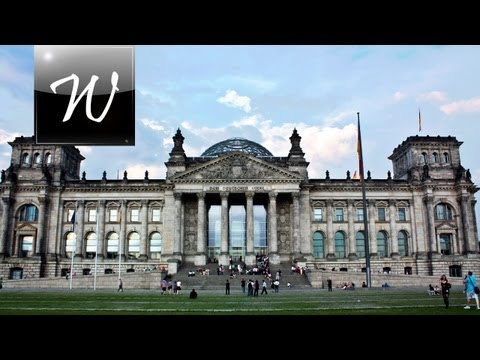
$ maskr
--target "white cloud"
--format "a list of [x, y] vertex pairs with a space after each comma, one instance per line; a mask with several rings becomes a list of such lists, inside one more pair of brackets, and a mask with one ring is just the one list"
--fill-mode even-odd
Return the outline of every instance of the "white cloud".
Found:
[[164, 129], [164, 128], [158, 121], [146, 118], [142, 118], [141, 121], [145, 127], [149, 128], [155, 131], [163, 131]]
[[18, 136], [25, 135], [15, 132], [9, 132], [3, 129], [0, 129], [0, 144], [5, 144], [10, 141], [12, 141], [16, 138], [14, 137], [20, 137]]
[[480, 97], [476, 97], [471, 99], [452, 102], [444, 105], [440, 107], [441, 111], [448, 115], [453, 113], [460, 112], [480, 112]]
[[406, 97], [406, 94], [400, 91], [398, 91], [393, 95], [393, 99], [395, 102], [399, 102], [400, 101]]
[[249, 126], [256, 126], [259, 120], [260, 116], [261, 115], [251, 115], [253, 116], [246, 117], [241, 119], [237, 121], [234, 121], [233, 124], [234, 127]]
[[234, 90], [227, 90], [224, 96], [217, 99], [217, 103], [218, 102], [227, 106], [235, 108], [239, 108], [248, 113], [249, 112], [251, 111], [251, 106], [250, 104], [251, 100], [249, 97], [240, 95]]
[[289, 138], [292, 134], [293, 129], [296, 128], [302, 139], [300, 145], [303, 151], [306, 155], [306, 160], [311, 163], [308, 169], [309, 177], [323, 177], [326, 170], [332, 167], [338, 167], [347, 160], [355, 162], [356, 156], [356, 150], [357, 128], [355, 124], [349, 124], [341, 128], [325, 127], [313, 126], [302, 123], [297, 124], [287, 123], [280, 126], [270, 126], [272, 122], [264, 121], [260, 130], [263, 138], [262, 144], [276, 156], [286, 156], [291, 147]]
[[431, 92], [424, 94], [419, 95], [419, 100], [422, 101], [438, 103], [443, 103], [447, 101], [448, 100], [446, 94], [440, 91], [431, 91]]
[[324, 125], [327, 126], [331, 126], [341, 121], [346, 118], [351, 117], [355, 118], [356, 112], [352, 110], [350, 111], [345, 111], [338, 113], [330, 115], [331, 114], [327, 115], [326, 120], [325, 118]]

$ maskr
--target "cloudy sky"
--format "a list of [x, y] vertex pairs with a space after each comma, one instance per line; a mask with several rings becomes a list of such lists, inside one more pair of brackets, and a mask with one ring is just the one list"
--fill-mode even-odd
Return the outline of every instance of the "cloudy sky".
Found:
[[[385, 46], [295, 45], [263, 46], [156, 45], [135, 47], [136, 83], [136, 143], [135, 147], [115, 146], [79, 147], [85, 158], [81, 171], [86, 171], [87, 179], [100, 179], [105, 169], [108, 178], [115, 178], [126, 170], [129, 178], [143, 178], [146, 169], [152, 178], [165, 178], [165, 164], [173, 145], [172, 137], [179, 127], [185, 138], [184, 148], [188, 156], [198, 156], [211, 145], [231, 137], [243, 137], [258, 142], [277, 156], [286, 156], [290, 147], [289, 139], [295, 127], [302, 138], [301, 145], [309, 164], [309, 178], [324, 178], [327, 169], [332, 178], [345, 178], [346, 170], [357, 171], [356, 136], [356, 113], [360, 111], [365, 170], [371, 170], [373, 178], [385, 178], [392, 167], [388, 157], [396, 146], [411, 135], [454, 136], [465, 143], [461, 146], [462, 165], [471, 170], [473, 182], [480, 183], [480, 157], [477, 153], [480, 130], [480, 46]], [[11, 150], [7, 142], [21, 135], [30, 136], [34, 135], [33, 97], [34, 63], [32, 46], [0, 46], [0, 169], [8, 168]], [[419, 133], [418, 118], [420, 108], [423, 127]]]

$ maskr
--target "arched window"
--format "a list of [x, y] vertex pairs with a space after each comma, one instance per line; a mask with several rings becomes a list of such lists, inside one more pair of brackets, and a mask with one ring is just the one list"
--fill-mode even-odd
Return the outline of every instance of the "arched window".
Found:
[[335, 256], [338, 258], [346, 258], [345, 239], [345, 235], [342, 231], [337, 231], [335, 234]]
[[22, 158], [22, 164], [25, 165], [30, 165], [31, 161], [31, 157], [29, 153], [23, 153]]
[[316, 231], [313, 235], [313, 256], [317, 258], [323, 258], [325, 257], [324, 250], [324, 234], [320, 231]]
[[87, 234], [86, 241], [86, 248], [85, 250], [86, 254], [86, 258], [91, 259], [95, 257], [97, 249], [97, 235], [95, 232], [91, 232]]
[[423, 160], [423, 164], [428, 164], [428, 157], [426, 152], [423, 152], [422, 154]]
[[25, 205], [20, 209], [19, 216], [19, 221], [26, 222], [36, 222], [38, 219], [38, 210], [36, 206], [31, 204], [27, 204], [29, 205]]
[[52, 154], [50, 153], [46, 153], [45, 157], [46, 161], [46, 163], [47, 165], [52, 163]]
[[358, 231], [356, 235], [356, 251], [357, 257], [361, 258], [365, 258], [365, 239], [364, 232], [362, 231]]
[[452, 220], [452, 209], [449, 204], [443, 203], [441, 203], [436, 206], [435, 210], [435, 214], [436, 220]]
[[162, 247], [162, 237], [160, 233], [158, 232], [153, 232], [150, 236], [150, 258], [153, 259], [160, 259], [161, 255]]
[[107, 239], [107, 258], [110, 259], [114, 259], [118, 256], [119, 240], [119, 236], [116, 232], [112, 232], [108, 234]]
[[139, 255], [140, 249], [140, 236], [137, 232], [133, 232], [129, 234], [128, 241], [128, 257], [131, 258], [138, 258], [140, 254]]
[[76, 234], [73, 232], [69, 232], [66, 234], [65, 249], [65, 254], [67, 258], [71, 258], [73, 254], [74, 250], [75, 252]]
[[38, 165], [41, 164], [41, 157], [40, 153], [35, 153], [34, 156], [34, 164]]
[[439, 161], [438, 157], [438, 153], [434, 152], [433, 155], [433, 159], [434, 163], [438, 163]]
[[444, 154], [443, 152], [444, 162], [447, 163], [449, 162], [449, 155], [446, 151]]
[[377, 252], [379, 257], [387, 257], [388, 255], [388, 240], [387, 233], [384, 231], [379, 231], [377, 234]]
[[406, 231], [402, 230], [398, 232], [398, 251], [400, 256], [407, 256], [409, 255], [408, 242], [408, 235]]

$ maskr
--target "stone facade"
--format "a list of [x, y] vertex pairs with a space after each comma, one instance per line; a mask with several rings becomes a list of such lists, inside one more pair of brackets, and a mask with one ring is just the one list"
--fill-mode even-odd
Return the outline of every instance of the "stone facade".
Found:
[[372, 179], [368, 171], [365, 178], [366, 202], [362, 199], [362, 182], [347, 175], [344, 179], [331, 179], [327, 171], [324, 179], [309, 179], [305, 157], [300, 145], [301, 138], [295, 129], [290, 137], [291, 147], [286, 157], [275, 157], [257, 143], [235, 137], [212, 146], [201, 156], [187, 157], [183, 148], [184, 138], [179, 129], [173, 138], [174, 146], [167, 163], [166, 179], [150, 179], [147, 171], [143, 179], [129, 179], [126, 171], [122, 179], [110, 180], [104, 172], [102, 179], [90, 180], [79, 169], [84, 158], [74, 146], [36, 145], [33, 137], [19, 137], [9, 143], [12, 147], [11, 167], [2, 172], [0, 187], [2, 199], [0, 214], [0, 275], [6, 279], [66, 276], [72, 266], [76, 274], [91, 274], [95, 266], [100, 273], [136, 272], [163, 268], [174, 274], [185, 261], [200, 266], [213, 262], [228, 265], [230, 260], [250, 266], [256, 265], [256, 254], [267, 254], [272, 264], [301, 262], [311, 268], [355, 272], [366, 271], [366, 253], [370, 255], [371, 272], [428, 275], [444, 273], [459, 277], [469, 270], [480, 272], [479, 249], [474, 195], [478, 189], [472, 182], [469, 170], [463, 168], [460, 161], [460, 142], [454, 137], [408, 137], [389, 157], [393, 164], [393, 176], [388, 172], [385, 179]]

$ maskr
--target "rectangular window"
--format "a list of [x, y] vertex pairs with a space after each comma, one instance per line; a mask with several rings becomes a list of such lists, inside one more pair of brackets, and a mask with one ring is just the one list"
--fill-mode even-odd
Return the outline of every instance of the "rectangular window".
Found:
[[152, 221], [155, 222], [160, 222], [161, 220], [161, 212], [159, 208], [155, 208], [157, 209], [152, 209]]
[[315, 208], [314, 211], [314, 221], [323, 221], [323, 209], [321, 208]]
[[386, 209], [384, 208], [379, 208], [377, 209], [378, 221], [386, 221]]
[[109, 221], [112, 222], [117, 222], [118, 220], [118, 209], [110, 209], [109, 214]]
[[131, 215], [130, 221], [133, 222], [138, 222], [139, 220], [139, 209], [131, 209], [130, 213]]
[[68, 209], [67, 212], [67, 218], [68, 222], [70, 222], [71, 223], [73, 215], [75, 211], [74, 209]]
[[24, 236], [22, 240], [22, 251], [32, 251], [33, 247], [33, 236]]
[[97, 210], [95, 209], [89, 209], [88, 212], [88, 221], [91, 222], [96, 222], [96, 220]]
[[364, 219], [364, 217], [363, 208], [357, 208], [356, 211], [356, 217], [357, 221], [363, 221]]
[[335, 218], [337, 222], [343, 222], [344, 220], [344, 213], [343, 208], [337, 208], [335, 209], [335, 213], [336, 217]]
[[404, 208], [398, 208], [398, 220], [401, 221], [406, 221], [406, 209]]

